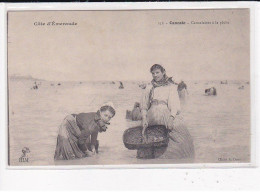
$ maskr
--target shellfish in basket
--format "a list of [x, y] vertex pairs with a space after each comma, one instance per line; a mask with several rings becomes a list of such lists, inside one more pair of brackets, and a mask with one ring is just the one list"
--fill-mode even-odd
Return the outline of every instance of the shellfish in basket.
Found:
[[169, 141], [169, 137], [167, 128], [165, 126], [161, 125], [156, 125], [152, 126], [149, 126], [145, 131], [145, 136], [146, 140], [145, 141], [142, 135], [142, 128], [141, 126], [127, 129], [124, 133], [123, 136], [123, 140], [125, 147], [131, 150], [134, 150], [143, 148], [162, 147], [167, 147]]

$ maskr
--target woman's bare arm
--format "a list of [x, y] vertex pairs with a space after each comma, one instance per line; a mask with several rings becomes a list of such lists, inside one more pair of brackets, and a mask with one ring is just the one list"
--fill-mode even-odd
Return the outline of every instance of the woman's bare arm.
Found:
[[91, 149], [93, 153], [95, 153], [95, 149], [94, 149], [97, 143], [98, 132], [95, 132], [91, 134]]
[[142, 135], [144, 136], [145, 131], [148, 126], [147, 118], [147, 114], [150, 104], [150, 95], [151, 87], [147, 87], [144, 91], [142, 95], [141, 104], [141, 108], [142, 120], [142, 124], [143, 128], [142, 129]]

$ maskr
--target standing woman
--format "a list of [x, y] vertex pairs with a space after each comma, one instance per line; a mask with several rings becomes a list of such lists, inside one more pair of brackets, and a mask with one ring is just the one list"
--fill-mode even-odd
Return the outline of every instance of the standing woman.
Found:
[[94, 154], [97, 152], [99, 143], [97, 139], [98, 133], [106, 131], [107, 127], [110, 123], [109, 122], [111, 118], [115, 116], [115, 110], [112, 103], [108, 103], [104, 105], [96, 112], [73, 114], [66, 116], [59, 128], [59, 133], [58, 133], [56, 149], [54, 157], [55, 160], [69, 160], [78, 158], [82, 158], [88, 156], [88, 151], [90, 151]]
[[[194, 158], [194, 149], [193, 142], [192, 138], [185, 125], [182, 117], [180, 113], [180, 102], [178, 94], [177, 87], [174, 83], [171, 78], [167, 77], [165, 69], [159, 64], [155, 64], [150, 68], [153, 78], [151, 87], [147, 87], [143, 94], [141, 108], [142, 113], [143, 135], [147, 126], [158, 125], [164, 125], [169, 131], [169, 136], [170, 138], [167, 149], [162, 156], [162, 149], [158, 148], [154, 150], [155, 157], [160, 157], [169, 159], [173, 159]], [[146, 150], [141, 148], [137, 153], [137, 157], [142, 158], [145, 154]]]

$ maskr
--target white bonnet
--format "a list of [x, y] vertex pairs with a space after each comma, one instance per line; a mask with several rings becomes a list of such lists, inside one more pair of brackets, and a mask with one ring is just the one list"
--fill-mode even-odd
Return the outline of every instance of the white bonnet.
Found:
[[105, 106], [109, 106], [112, 107], [115, 111], [115, 107], [113, 103], [114, 102], [109, 101], [111, 102], [108, 102], [104, 103], [101, 107]]

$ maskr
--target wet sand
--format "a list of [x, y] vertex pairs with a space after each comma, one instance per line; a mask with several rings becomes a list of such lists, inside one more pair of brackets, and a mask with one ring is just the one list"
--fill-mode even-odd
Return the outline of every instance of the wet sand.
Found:
[[[136, 158], [136, 151], [125, 148], [122, 139], [123, 131], [130, 127], [139, 125], [141, 121], [130, 122], [125, 119], [126, 109], [131, 110], [136, 101], [140, 101], [142, 89], [138, 87], [138, 83], [132, 82], [124, 82], [124, 89], [118, 89], [119, 83], [113, 84], [109, 82], [98, 82], [94, 83], [78, 82], [61, 82], [60, 86], [53, 82], [43, 81], [38, 90], [32, 90], [31, 88], [34, 82], [31, 80], [9, 80], [9, 122], [10, 144], [10, 165], [99, 165], [112, 164], [158, 164], [162, 163], [169, 164], [193, 162], [198, 163], [243, 162], [250, 162], [250, 85], [246, 84], [243, 90], [237, 89], [242, 83], [220, 84], [220, 82], [212, 83], [210, 81], [200, 82], [194, 85], [194, 82], [188, 83], [189, 95], [185, 103], [182, 104], [184, 118], [194, 141], [195, 149], [195, 157], [194, 161], [185, 160], [163, 159], [156, 159], [142, 160]], [[70, 161], [62, 161], [54, 162], [53, 158], [56, 145], [58, 126], [66, 115], [74, 113], [97, 111], [97, 107], [108, 101], [113, 101], [117, 109], [116, 116], [111, 120], [111, 124], [106, 133], [101, 133], [98, 138], [100, 142], [99, 154], [86, 158]], [[23, 147], [27, 147], [31, 150], [28, 163], [19, 163], [19, 157], [21, 156]], [[217, 96], [204, 96], [204, 90], [214, 85], [217, 90]]]

